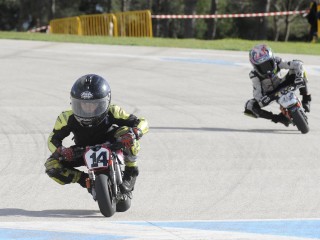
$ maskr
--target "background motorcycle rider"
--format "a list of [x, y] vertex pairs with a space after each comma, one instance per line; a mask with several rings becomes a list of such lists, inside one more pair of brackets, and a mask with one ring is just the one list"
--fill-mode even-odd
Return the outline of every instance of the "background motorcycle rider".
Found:
[[[86, 180], [89, 174], [74, 168], [85, 165], [82, 156], [76, 157], [75, 151], [75, 147], [81, 147], [92, 146], [98, 144], [102, 144], [108, 141], [111, 142], [119, 141], [123, 142], [126, 146], [124, 150], [125, 160], [125, 168], [123, 182], [120, 188], [123, 193], [132, 191], [139, 172], [136, 160], [140, 147], [138, 140], [148, 131], [148, 124], [145, 118], [139, 118], [132, 114], [127, 114], [123, 109], [116, 105], [110, 104], [111, 100], [111, 90], [109, 84], [103, 77], [93, 74], [89, 74], [81, 77], [73, 84], [71, 91], [71, 104], [72, 110], [65, 111], [60, 114], [57, 119], [53, 130], [48, 139], [48, 146], [52, 154], [47, 160], [45, 164], [46, 172], [53, 180], [61, 184], [79, 183], [82, 187], [86, 188]], [[67, 148], [62, 145], [62, 141], [73, 132], [75, 145]]]
[[[296, 85], [302, 96], [302, 101], [303, 107], [306, 112], [310, 112], [311, 95], [308, 91], [307, 84], [307, 79], [303, 64], [300, 60], [285, 61], [279, 57], [275, 56], [270, 47], [264, 44], [260, 44], [253, 47], [249, 52], [249, 58], [253, 68], [249, 74], [253, 87], [253, 99], [248, 100], [245, 105], [245, 109], [244, 114], [257, 118], [263, 118], [268, 119], [276, 123], [280, 122], [287, 126], [289, 125], [289, 121], [282, 113], [278, 114], [274, 114], [271, 112], [261, 109], [269, 104], [269, 103], [275, 99], [271, 96], [280, 89], [289, 85]], [[289, 69], [288, 73], [282, 78], [280, 73], [281, 69]]]

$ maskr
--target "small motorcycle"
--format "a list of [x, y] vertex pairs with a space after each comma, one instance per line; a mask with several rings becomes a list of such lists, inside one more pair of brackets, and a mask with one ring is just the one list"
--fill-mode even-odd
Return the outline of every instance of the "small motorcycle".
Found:
[[309, 133], [308, 119], [306, 114], [302, 106], [301, 100], [296, 96], [295, 91], [297, 88], [294, 86], [288, 86], [281, 89], [273, 95], [278, 103], [279, 103], [282, 114], [287, 117], [292, 124], [297, 127], [299, 131], [303, 134]]
[[132, 195], [131, 193], [122, 194], [119, 187], [122, 183], [123, 171], [121, 167], [124, 163], [124, 157], [121, 143], [110, 144], [110, 143], [101, 144], [101, 145], [89, 146], [85, 148], [76, 148], [77, 155], [82, 154], [85, 164], [88, 169], [89, 179], [87, 179], [86, 184], [88, 190], [92, 195], [94, 200], [97, 201], [100, 211], [105, 217], [109, 217], [113, 216], [115, 212], [122, 212], [126, 211], [130, 208]]

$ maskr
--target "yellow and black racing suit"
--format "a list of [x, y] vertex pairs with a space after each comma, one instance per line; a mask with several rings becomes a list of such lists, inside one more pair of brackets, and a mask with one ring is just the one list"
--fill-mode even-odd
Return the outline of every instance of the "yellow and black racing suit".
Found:
[[[83, 187], [85, 174], [74, 167], [79, 167], [84, 165], [84, 162], [82, 158], [77, 159], [71, 162], [61, 161], [57, 160], [59, 156], [56, 151], [58, 147], [62, 146], [62, 141], [72, 133], [75, 146], [80, 147], [92, 146], [98, 144], [102, 144], [108, 141], [111, 142], [115, 141], [115, 136], [117, 136], [117, 131], [120, 130], [122, 126], [131, 127], [136, 127], [140, 129], [143, 134], [148, 133], [148, 124], [147, 120], [143, 118], [139, 118], [132, 114], [128, 114], [117, 105], [110, 105], [107, 116], [103, 122], [96, 126], [88, 127], [83, 127], [76, 119], [72, 111], [72, 110], [62, 112], [58, 117], [55, 123], [54, 128], [48, 139], [48, 146], [52, 154], [47, 160], [45, 164], [46, 172], [52, 179], [62, 185], [66, 184], [79, 182]], [[129, 167], [133, 167], [137, 165], [136, 160], [136, 156], [139, 152], [140, 146], [138, 141], [137, 140], [130, 150], [132, 156], [125, 157], [125, 165]]]

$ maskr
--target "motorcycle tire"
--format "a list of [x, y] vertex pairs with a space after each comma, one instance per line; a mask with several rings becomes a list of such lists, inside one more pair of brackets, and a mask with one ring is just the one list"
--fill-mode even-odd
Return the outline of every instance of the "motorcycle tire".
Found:
[[297, 109], [296, 111], [292, 111], [291, 114], [292, 119], [293, 123], [297, 126], [298, 130], [300, 130], [302, 134], [305, 134], [309, 132], [309, 128], [307, 120], [305, 115], [302, 111], [304, 110], [300, 109]]
[[116, 211], [116, 200], [115, 196], [113, 196], [111, 188], [111, 182], [109, 178], [106, 174], [100, 174], [96, 176], [96, 177], [95, 183], [96, 195], [97, 200], [100, 211], [105, 217], [111, 217]]
[[124, 212], [128, 210], [131, 206], [131, 200], [127, 195], [125, 199], [126, 200], [120, 200], [116, 205], [116, 211], [119, 212]]

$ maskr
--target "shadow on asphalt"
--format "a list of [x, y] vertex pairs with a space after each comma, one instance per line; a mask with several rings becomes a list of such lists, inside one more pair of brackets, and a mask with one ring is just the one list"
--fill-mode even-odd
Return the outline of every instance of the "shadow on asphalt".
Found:
[[68, 210], [64, 209], [50, 210], [34, 211], [15, 208], [3, 208], [5, 209], [0, 209], [0, 216], [18, 216], [35, 217], [43, 217], [48, 218], [46, 217], [57, 218], [98, 218], [102, 217], [104, 218], [98, 210]]
[[163, 130], [182, 131], [206, 131], [225, 132], [235, 132], [254, 133], [264, 133], [283, 134], [301, 134], [298, 130], [294, 129], [242, 129], [222, 128], [213, 128], [201, 127], [197, 128], [191, 127], [150, 127], [150, 129], [159, 130]]

